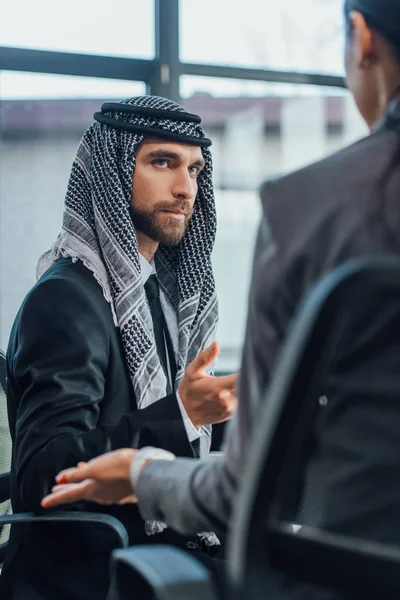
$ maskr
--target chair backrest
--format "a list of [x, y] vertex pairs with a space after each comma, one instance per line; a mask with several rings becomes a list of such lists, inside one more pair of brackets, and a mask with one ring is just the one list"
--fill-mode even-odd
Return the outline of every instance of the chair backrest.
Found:
[[[303, 481], [298, 473], [303, 473], [309, 451], [307, 442], [312, 435], [329, 369], [336, 359], [338, 350], [345, 339], [351, 323], [369, 298], [380, 299], [382, 309], [387, 298], [400, 308], [400, 262], [396, 257], [356, 261], [339, 268], [324, 279], [303, 301], [291, 328], [258, 419], [258, 425], [248, 457], [240, 492], [237, 499], [230, 545], [229, 571], [233, 597], [249, 600], [264, 597], [271, 597], [276, 579], [270, 574], [288, 574], [292, 579], [333, 589], [348, 598], [400, 598], [400, 548], [370, 541], [354, 535], [344, 534], [306, 526], [297, 529], [291, 524], [295, 505], [299, 506]], [[372, 374], [379, 385], [379, 372]], [[309, 598], [320, 597], [307, 594]]]
[[[4, 353], [0, 349], [0, 478], [10, 471], [12, 446], [8, 423], [6, 393], [6, 365]], [[9, 498], [0, 503], [0, 515], [10, 514], [11, 510], [11, 503]], [[0, 545], [8, 539], [9, 531], [9, 526], [7, 525], [0, 528]]]

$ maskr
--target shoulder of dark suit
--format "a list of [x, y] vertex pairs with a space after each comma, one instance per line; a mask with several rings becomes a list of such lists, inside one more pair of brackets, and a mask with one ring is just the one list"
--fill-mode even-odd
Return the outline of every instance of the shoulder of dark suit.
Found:
[[400, 136], [392, 130], [381, 129], [342, 150], [306, 167], [264, 183], [260, 190], [262, 209], [272, 235], [276, 243], [283, 248], [290, 247], [292, 241], [298, 239], [300, 231], [309, 236], [325, 221], [336, 215], [345, 218], [346, 213], [356, 212], [360, 215], [367, 212], [374, 200], [373, 187], [377, 185], [390, 162], [397, 145], [400, 145]]
[[33, 296], [39, 299], [43, 297], [43, 295], [56, 293], [57, 297], [63, 297], [63, 294], [73, 293], [80, 296], [85, 296], [87, 302], [91, 304], [109, 309], [108, 303], [105, 299], [100, 285], [96, 280], [93, 273], [80, 260], [74, 261], [68, 257], [58, 259], [53, 265], [52, 264], [45, 272], [28, 293], [24, 301], [23, 306]]
[[58, 259], [52, 266], [49, 267], [38, 281], [36, 285], [39, 285], [44, 282], [51, 279], [56, 280], [67, 280], [71, 282], [76, 282], [77, 285], [82, 285], [89, 286], [95, 290], [101, 295], [102, 294], [100, 286], [96, 280], [92, 271], [85, 267], [81, 260], [74, 261], [68, 257]]

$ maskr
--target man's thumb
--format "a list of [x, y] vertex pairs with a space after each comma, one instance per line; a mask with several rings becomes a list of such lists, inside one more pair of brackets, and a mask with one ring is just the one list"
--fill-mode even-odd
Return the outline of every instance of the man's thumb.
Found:
[[193, 362], [193, 366], [196, 371], [205, 369], [209, 365], [216, 359], [220, 352], [220, 348], [218, 342], [213, 342], [209, 347], [203, 350]]

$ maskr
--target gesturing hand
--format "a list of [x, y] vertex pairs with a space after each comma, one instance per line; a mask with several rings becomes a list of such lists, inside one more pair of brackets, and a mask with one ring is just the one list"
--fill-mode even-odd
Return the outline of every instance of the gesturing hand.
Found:
[[57, 485], [53, 487], [52, 493], [45, 497], [41, 503], [44, 508], [50, 508], [62, 504], [67, 504], [79, 501], [91, 501], [103, 504], [121, 504], [137, 501], [133, 493], [130, 477], [130, 465], [138, 451], [127, 448], [104, 454], [86, 463], [79, 463], [77, 467], [64, 470], [57, 475], [56, 479]]
[[178, 389], [179, 395], [190, 419], [197, 428], [204, 425], [221, 423], [231, 418], [236, 410], [237, 404], [236, 390], [237, 380], [237, 374], [220, 377], [209, 376], [206, 372], [206, 367], [216, 359], [220, 351], [218, 343], [214, 342], [210, 347], [202, 351], [188, 367]]

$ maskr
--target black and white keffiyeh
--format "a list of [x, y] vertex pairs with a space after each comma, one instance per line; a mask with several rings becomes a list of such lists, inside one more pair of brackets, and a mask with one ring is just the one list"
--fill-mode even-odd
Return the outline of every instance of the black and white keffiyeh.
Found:
[[165, 396], [167, 382], [157, 354], [151, 317], [142, 283], [136, 234], [130, 213], [133, 174], [135, 169], [135, 151], [145, 135], [179, 142], [201, 145], [206, 165], [198, 177], [198, 192], [191, 221], [181, 243], [175, 247], [160, 246], [155, 256], [156, 270], [160, 285], [176, 311], [178, 320], [177, 376], [175, 384], [177, 389], [187, 366], [214, 338], [218, 318], [217, 301], [211, 263], [211, 257], [216, 231], [216, 215], [212, 179], [212, 158], [198, 116], [189, 114], [182, 106], [163, 98], [144, 96], [102, 106], [102, 112], [95, 114], [96, 123], [89, 127], [82, 139], [72, 168], [66, 196], [62, 230], [51, 250], [39, 259], [37, 274], [39, 278], [60, 256], [69, 256], [82, 261], [93, 273], [111, 307], [115, 324], [120, 329], [124, 351], [133, 385], [138, 408], [143, 408]]
[[[160, 285], [176, 311], [178, 319], [177, 373], [175, 385], [177, 389], [187, 366], [214, 339], [218, 317], [217, 300], [211, 262], [211, 257], [216, 231], [216, 215], [212, 179], [212, 159], [208, 147], [211, 143], [205, 136], [200, 124], [200, 118], [190, 114], [181, 106], [163, 98], [145, 96], [102, 105], [102, 112], [94, 114], [96, 121], [83, 135], [72, 169], [66, 195], [62, 230], [52, 248], [40, 258], [37, 270], [38, 278], [61, 256], [68, 256], [75, 260], [81, 260], [93, 273], [111, 307], [115, 325], [120, 329], [123, 347], [139, 410], [165, 396], [167, 382], [157, 354], [151, 315], [142, 283], [136, 232], [130, 214], [133, 175], [135, 168], [135, 151], [145, 136], [201, 146], [205, 164], [198, 178], [198, 192], [189, 226], [180, 244], [175, 247], [160, 246], [155, 255], [156, 270]], [[149, 535], [163, 530], [167, 525], [153, 521], [146, 521], [145, 528]], [[218, 537], [211, 533], [201, 533], [199, 538], [209, 545], [219, 545]]]

